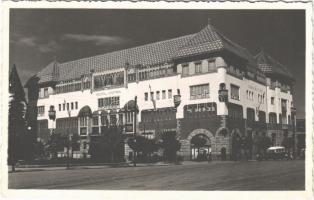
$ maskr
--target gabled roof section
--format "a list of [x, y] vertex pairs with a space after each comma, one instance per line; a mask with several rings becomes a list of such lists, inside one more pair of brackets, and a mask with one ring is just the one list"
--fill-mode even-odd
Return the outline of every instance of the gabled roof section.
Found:
[[238, 56], [247, 60], [249, 59], [246, 49], [237, 44], [226, 37], [213, 26], [209, 24], [199, 32], [195, 34], [193, 38], [182, 46], [178, 51], [176, 55], [177, 59], [178, 58], [197, 55], [208, 53], [217, 52], [224, 50], [228, 51]]
[[294, 79], [291, 73], [287, 68], [287, 67], [283, 65], [276, 60], [263, 50], [261, 50], [255, 57], [257, 63], [260, 70], [264, 72], [267, 75], [278, 75], [291, 80], [295, 80]]
[[39, 81], [39, 83], [47, 82], [52, 81], [57, 81], [59, 76], [59, 63], [57, 61], [53, 61], [44, 68], [39, 72], [38, 72], [36, 76], [40, 78]]

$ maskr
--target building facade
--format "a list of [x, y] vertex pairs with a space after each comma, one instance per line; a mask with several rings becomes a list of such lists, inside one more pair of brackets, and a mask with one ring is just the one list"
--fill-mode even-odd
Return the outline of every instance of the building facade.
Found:
[[[122, 136], [119, 141], [121, 156], [127, 157], [131, 151], [127, 144], [126, 139], [136, 134], [144, 135], [150, 138], [158, 138], [163, 134], [175, 134], [181, 143], [181, 148], [179, 153], [187, 159], [195, 159], [200, 152], [193, 142], [195, 138], [199, 137], [207, 140], [201, 149], [215, 156], [224, 152], [228, 155], [232, 154], [232, 140], [235, 135], [246, 135], [253, 141], [255, 136], [260, 132], [265, 132], [272, 140], [273, 145], [280, 145], [284, 134], [293, 137], [295, 120], [295, 112], [291, 90], [294, 81], [287, 68], [263, 51], [255, 56], [251, 55], [246, 49], [233, 42], [209, 24], [197, 33], [154, 43], [63, 63], [55, 61], [51, 63], [31, 78], [26, 85], [29, 91], [29, 112], [30, 124], [36, 135], [46, 141], [51, 132], [68, 135], [76, 135], [80, 138], [77, 147], [73, 149], [74, 157], [79, 158], [89, 155], [89, 146], [99, 136], [107, 133], [114, 126]], [[55, 119], [49, 119], [49, 111], [55, 111]]]

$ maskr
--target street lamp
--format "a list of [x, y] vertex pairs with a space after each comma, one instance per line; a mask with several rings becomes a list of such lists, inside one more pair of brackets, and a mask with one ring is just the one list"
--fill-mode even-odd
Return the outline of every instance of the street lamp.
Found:
[[[69, 128], [68, 130], [67, 145], [67, 165], [66, 169], [70, 169], [70, 146], [72, 146], [71, 143], [71, 134], [69, 132]], [[67, 110], [67, 112], [70, 120], [71, 114], [71, 112], [68, 105]], [[71, 152], [73, 153], [72, 150], [71, 148]], [[65, 103], [66, 105], [66, 100]]]
[[138, 109], [137, 111], [137, 96], [135, 96], [134, 101], [134, 109], [133, 107], [134, 115], [134, 142], [135, 146], [133, 151], [134, 156], [133, 154], [133, 165], [135, 168], [136, 164], [136, 151], [135, 149], [137, 148], [136, 145], [136, 124], [137, 122], [136, 121]]

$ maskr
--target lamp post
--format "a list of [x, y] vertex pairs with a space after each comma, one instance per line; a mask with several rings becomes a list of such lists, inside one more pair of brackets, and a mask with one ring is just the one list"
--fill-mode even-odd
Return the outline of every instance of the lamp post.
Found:
[[134, 101], [134, 110], [133, 108], [134, 114], [134, 136], [133, 134], [134, 138], [134, 141], [133, 141], [135, 145], [135, 146], [133, 150], [133, 165], [135, 168], [136, 164], [136, 151], [135, 149], [137, 148], [136, 145], [136, 126], [137, 110], [137, 96], [135, 96]]
[[[69, 132], [69, 128], [67, 132], [68, 133], [67, 140], [67, 162], [66, 169], [70, 169], [70, 147], [72, 146], [71, 143], [71, 138], [72, 140], [71, 135]], [[67, 112], [70, 120], [71, 114], [71, 112], [68, 105], [67, 110]], [[66, 102], [65, 103], [66, 105]], [[71, 150], [72, 152], [72, 149]]]

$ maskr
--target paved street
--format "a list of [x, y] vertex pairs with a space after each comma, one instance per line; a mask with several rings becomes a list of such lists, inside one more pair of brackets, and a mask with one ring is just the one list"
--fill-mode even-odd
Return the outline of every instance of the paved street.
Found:
[[114, 168], [106, 167], [79, 168], [68, 170], [62, 168], [44, 169], [41, 171], [23, 171], [9, 174], [9, 188], [19, 188], [58, 189], [90, 189], [113, 190], [117, 189], [138, 190], [304, 190], [305, 186], [305, 168], [304, 161], [299, 160], [293, 161], [268, 161], [258, 162], [254, 161], [248, 162], [216, 162], [206, 163], [186, 162], [182, 165], [147, 166]]

